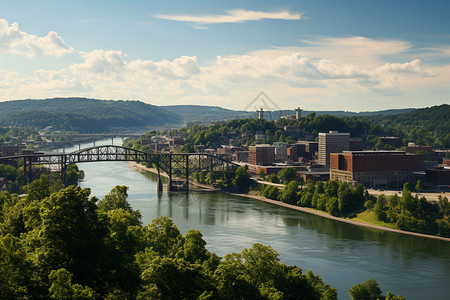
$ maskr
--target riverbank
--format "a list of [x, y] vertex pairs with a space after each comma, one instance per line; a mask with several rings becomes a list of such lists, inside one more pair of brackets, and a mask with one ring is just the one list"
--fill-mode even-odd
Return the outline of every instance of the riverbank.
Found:
[[[301, 207], [289, 204], [276, 200], [268, 199], [264, 197], [256, 195], [225, 192], [224, 193], [236, 196], [249, 198], [269, 203], [280, 206], [299, 211], [311, 214], [330, 219], [341, 222], [372, 229], [387, 231], [403, 234], [445, 241], [450, 242], [450, 238], [443, 237], [413, 232], [390, 228], [357, 221], [333, 216], [327, 213], [309, 208]], [[157, 169], [146, 167], [135, 162], [128, 162], [130, 168], [137, 171], [142, 172], [148, 172], [157, 173]], [[161, 173], [164, 177], [167, 174]], [[199, 186], [205, 187], [203, 184]]]

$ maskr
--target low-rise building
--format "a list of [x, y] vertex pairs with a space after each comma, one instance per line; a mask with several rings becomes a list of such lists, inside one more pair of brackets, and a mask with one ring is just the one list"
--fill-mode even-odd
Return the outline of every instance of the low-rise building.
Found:
[[350, 151], [363, 151], [364, 147], [364, 144], [363, 139], [359, 138], [350, 138], [349, 143], [350, 141]]
[[275, 147], [271, 145], [265, 144], [260, 144], [253, 146], [249, 146], [249, 158], [248, 160], [250, 164], [259, 165], [269, 165], [275, 162]]
[[398, 187], [403, 185], [406, 181], [411, 182], [415, 181], [416, 176], [415, 172], [419, 170], [419, 159], [418, 155], [412, 154], [408, 154], [403, 151], [345, 151], [342, 153], [330, 153], [330, 179], [346, 182], [355, 185], [360, 183], [367, 187]]
[[425, 170], [425, 181], [435, 185], [450, 185], [450, 167], [446, 167], [442, 166], [440, 167], [433, 167], [435, 168]]
[[3, 143], [1, 143], [0, 146], [0, 156], [10, 156], [19, 155], [22, 151], [22, 150], [26, 148], [27, 147], [23, 144]]

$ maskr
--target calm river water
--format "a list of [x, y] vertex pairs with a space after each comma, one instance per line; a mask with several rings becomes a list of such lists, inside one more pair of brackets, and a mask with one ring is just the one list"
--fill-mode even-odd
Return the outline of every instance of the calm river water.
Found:
[[[129, 201], [133, 208], [141, 211], [144, 225], [161, 216], [169, 216], [184, 235], [190, 229], [197, 229], [201, 231], [207, 243], [207, 248], [220, 256], [251, 247], [255, 242], [270, 245], [279, 253], [281, 262], [291, 265], [297, 265], [305, 271], [309, 269], [318, 274], [330, 285], [337, 288], [340, 299], [348, 299], [348, 289], [354, 284], [373, 278], [378, 281], [384, 293], [390, 290], [409, 299], [450, 299], [450, 243], [441, 241], [363, 228], [280, 207], [259, 201], [236, 196], [200, 193], [164, 193], [158, 196], [156, 192], [156, 178], [154, 174], [144, 174], [131, 170], [126, 162], [98, 162], [79, 164], [79, 168], [85, 171], [86, 178], [80, 182], [80, 187], [92, 189], [92, 194], [100, 199], [116, 185], [125, 185], [129, 187]], [[111, 140], [96, 142], [96, 145], [110, 144]], [[119, 146], [122, 140], [118, 139], [113, 142]], [[77, 146], [65, 151], [79, 150]], [[89, 144], [80, 147], [93, 145]]]

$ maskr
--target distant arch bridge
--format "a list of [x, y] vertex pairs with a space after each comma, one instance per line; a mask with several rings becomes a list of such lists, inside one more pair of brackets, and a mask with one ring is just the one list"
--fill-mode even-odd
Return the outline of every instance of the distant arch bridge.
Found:
[[32, 166], [35, 165], [47, 166], [52, 165], [59, 169], [64, 183], [67, 166], [73, 164], [89, 162], [110, 161], [132, 161], [140, 163], [145, 162], [156, 166], [158, 173], [158, 191], [162, 191], [161, 175], [159, 171], [166, 172], [168, 179], [168, 191], [174, 190], [173, 183], [175, 178], [184, 178], [184, 190], [187, 190], [189, 186], [189, 176], [192, 172], [227, 171], [236, 169], [238, 165], [214, 155], [203, 153], [153, 153], [151, 154], [125, 147], [112, 145], [106, 145], [86, 148], [69, 153], [38, 154], [1, 157], [0, 162], [3, 160], [22, 160], [24, 168], [24, 174], [28, 183], [32, 181]]

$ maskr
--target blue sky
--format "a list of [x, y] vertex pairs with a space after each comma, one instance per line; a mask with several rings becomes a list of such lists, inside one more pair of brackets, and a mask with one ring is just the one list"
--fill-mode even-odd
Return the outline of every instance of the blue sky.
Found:
[[244, 109], [262, 90], [282, 109], [301, 107], [308, 110], [341, 110], [360, 111], [437, 105], [450, 102], [450, 1], [383, 1], [135, 1], [16, 1], [0, 1], [0, 101], [31, 98], [68, 97], [74, 96], [107, 99], [141, 100], [156, 105], [189, 104], [216, 105], [233, 109]]

